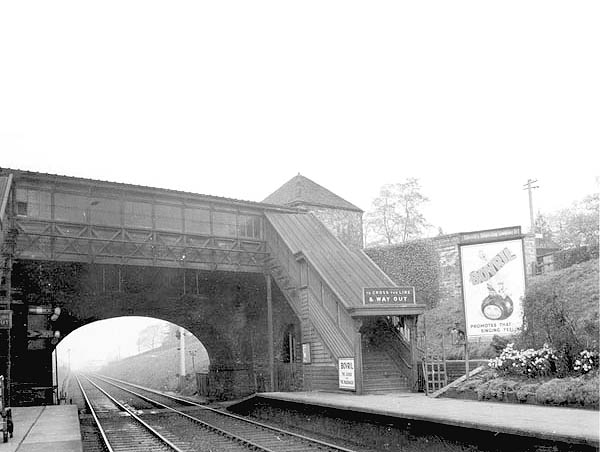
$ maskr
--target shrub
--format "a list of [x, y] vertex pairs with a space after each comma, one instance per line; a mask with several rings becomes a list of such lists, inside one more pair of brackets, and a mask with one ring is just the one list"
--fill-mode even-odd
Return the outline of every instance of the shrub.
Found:
[[555, 378], [541, 385], [536, 392], [536, 399], [539, 403], [557, 405], [566, 405], [569, 399], [570, 378]]
[[508, 344], [509, 342], [510, 341], [506, 338], [501, 336], [495, 335], [494, 335], [491, 342], [490, 347], [493, 349], [496, 356], [499, 356]]
[[538, 389], [542, 383], [540, 381], [535, 383], [531, 383], [523, 384], [518, 387], [515, 392], [517, 400], [524, 403], [524, 402], [533, 401], [536, 399], [536, 393]]
[[489, 360], [488, 365], [502, 375], [522, 375], [531, 378], [542, 376], [547, 376], [555, 372], [557, 357], [554, 350], [546, 343], [540, 350], [531, 349], [523, 350], [516, 350], [513, 343], [509, 343], [504, 349], [498, 357]]
[[599, 286], [599, 272], [598, 259], [590, 261], [578, 264], [566, 269], [555, 271], [532, 279], [528, 285], [526, 296], [523, 303], [524, 321], [523, 329], [517, 340], [520, 347], [527, 348], [538, 348], [545, 342], [550, 343], [557, 351], [558, 360], [556, 364], [558, 376], [567, 376], [571, 371], [581, 349], [597, 349], [600, 335]]
[[543, 377], [532, 379], [522, 377], [506, 376], [499, 377], [494, 370], [488, 369], [482, 371], [474, 377], [463, 382], [455, 388], [457, 394], [475, 391], [479, 400], [506, 401], [510, 402], [531, 403], [577, 407], [583, 407], [587, 409], [598, 409], [600, 404], [600, 371], [597, 369], [576, 377], [559, 378]]
[[554, 254], [554, 269], [562, 269], [567, 268], [576, 264], [591, 260], [591, 259], [598, 258], [598, 243], [588, 246], [580, 246], [559, 251]]
[[494, 379], [495, 377], [494, 373], [490, 370], [483, 370], [474, 376], [472, 376], [468, 379], [464, 380], [461, 385], [457, 387], [458, 392], [476, 391], [478, 387], [487, 382]]
[[499, 378], [491, 380], [484, 383], [477, 388], [478, 399], [481, 400], [493, 399], [501, 401], [507, 399], [509, 394], [514, 394], [518, 383], [517, 381]]
[[536, 391], [536, 399], [539, 403], [555, 405], [574, 405], [585, 406], [591, 408], [597, 408], [599, 404], [600, 396], [599, 380], [598, 373], [594, 372], [593, 374], [581, 376], [576, 378], [571, 377], [567, 378], [556, 378], [542, 384]]
[[599, 361], [598, 358], [598, 352], [584, 350], [579, 353], [579, 357], [575, 360], [574, 364], [573, 369], [582, 373], [585, 374], [593, 370], [598, 368]]
[[600, 380], [596, 371], [595, 375], [588, 375], [575, 379], [576, 384], [574, 384], [570, 391], [570, 402], [583, 406], [598, 408], [600, 400]]

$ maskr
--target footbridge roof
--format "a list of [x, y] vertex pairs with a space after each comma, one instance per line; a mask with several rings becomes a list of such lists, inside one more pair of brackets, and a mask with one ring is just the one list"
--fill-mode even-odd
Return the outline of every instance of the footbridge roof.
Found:
[[122, 192], [165, 197], [174, 197], [180, 200], [191, 200], [233, 205], [250, 209], [292, 212], [304, 211], [304, 209], [266, 202], [259, 202], [197, 193], [172, 189], [94, 179], [16, 169], [1, 167], [0, 172], [0, 194], [4, 189], [8, 190], [10, 185], [8, 181], [10, 177], [25, 183], [29, 180], [36, 183], [57, 184], [64, 186], [70, 186], [78, 190], [85, 189], [92, 190], [96, 189], [117, 190]]

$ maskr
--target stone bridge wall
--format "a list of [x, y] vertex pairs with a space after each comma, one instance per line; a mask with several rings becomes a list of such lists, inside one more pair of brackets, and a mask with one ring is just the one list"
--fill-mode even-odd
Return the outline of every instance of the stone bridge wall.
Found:
[[[99, 320], [123, 316], [146, 316], [171, 322], [187, 329], [203, 343], [209, 355], [213, 377], [211, 381], [218, 382], [221, 375], [224, 383], [215, 385], [215, 397], [222, 398], [244, 395], [236, 393], [237, 389], [247, 393], [254, 384], [254, 380], [269, 381], [268, 370], [267, 309], [265, 277], [261, 274], [218, 272], [142, 267], [121, 267], [106, 265], [73, 264], [25, 261], [17, 264], [15, 270], [16, 280], [26, 304], [62, 306], [61, 318], [55, 327], [62, 330], [63, 335], [81, 326]], [[273, 286], [273, 315], [276, 362], [282, 358], [283, 338], [291, 326], [299, 333], [299, 321], [274, 283]], [[249, 381], [238, 382], [230, 375], [245, 375]]]

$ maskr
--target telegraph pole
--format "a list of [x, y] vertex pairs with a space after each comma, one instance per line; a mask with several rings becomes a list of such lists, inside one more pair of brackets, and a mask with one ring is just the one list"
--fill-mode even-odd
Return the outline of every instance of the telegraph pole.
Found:
[[179, 327], [180, 339], [179, 355], [180, 361], [180, 390], [183, 390], [185, 382], [186, 369], [185, 364], [185, 331], [183, 327]]
[[536, 189], [540, 187], [538, 186], [533, 186], [531, 185], [539, 181], [536, 180], [528, 179], [527, 183], [524, 186], [523, 190], [528, 190], [529, 201], [530, 219], [531, 228], [530, 231], [531, 233], [535, 234], [535, 225], [532, 194], [532, 189]]

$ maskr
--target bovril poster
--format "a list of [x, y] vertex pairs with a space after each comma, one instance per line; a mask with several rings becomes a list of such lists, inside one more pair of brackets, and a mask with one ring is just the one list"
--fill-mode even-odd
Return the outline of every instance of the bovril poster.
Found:
[[517, 333], [522, 326], [523, 317], [522, 304], [525, 292], [525, 272], [522, 239], [466, 245], [460, 247], [467, 336], [471, 338], [499, 335], [511, 335]]

